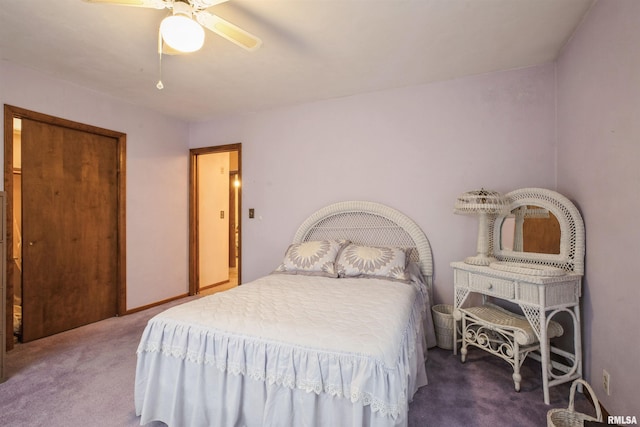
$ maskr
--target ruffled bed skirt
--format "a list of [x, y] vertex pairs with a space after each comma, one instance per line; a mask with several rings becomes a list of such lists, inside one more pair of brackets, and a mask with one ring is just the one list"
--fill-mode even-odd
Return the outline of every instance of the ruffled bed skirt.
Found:
[[[349, 396], [340, 396], [284, 385], [221, 369], [213, 364], [209, 364], [174, 356], [158, 351], [143, 351], [138, 354], [135, 390], [135, 407], [143, 425], [155, 420], [164, 422], [171, 427], [239, 426], [254, 427], [313, 426], [317, 427], [356, 426], [386, 427], [407, 425], [407, 407], [395, 417], [375, 410], [369, 402], [358, 399], [354, 403]], [[417, 389], [427, 383], [423, 343], [419, 340], [409, 358], [407, 383], [409, 395], [406, 405]]]

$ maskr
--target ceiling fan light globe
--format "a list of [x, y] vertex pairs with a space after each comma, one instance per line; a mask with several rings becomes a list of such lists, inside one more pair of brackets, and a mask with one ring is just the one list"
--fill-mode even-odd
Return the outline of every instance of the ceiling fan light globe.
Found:
[[179, 51], [187, 53], [199, 50], [204, 44], [205, 35], [204, 28], [191, 18], [181, 15], [173, 15], [167, 17], [161, 22], [160, 29], [164, 42], [172, 48]]

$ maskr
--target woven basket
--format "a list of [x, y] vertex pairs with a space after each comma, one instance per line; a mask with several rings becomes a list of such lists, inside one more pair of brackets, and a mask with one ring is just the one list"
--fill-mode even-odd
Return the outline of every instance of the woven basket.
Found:
[[[599, 402], [595, 394], [589, 384], [581, 379], [576, 379], [573, 383], [570, 390], [570, 399], [568, 409], [553, 409], [548, 411], [547, 418], [547, 427], [583, 427], [585, 420], [592, 421], [602, 422], [602, 415]], [[578, 384], [582, 384], [589, 391], [596, 411], [596, 418], [574, 411], [574, 405], [575, 391]]]
[[438, 347], [449, 350], [453, 349], [453, 333], [454, 321], [452, 313], [453, 311], [453, 305], [439, 304], [432, 307], [433, 318], [436, 336], [436, 343]]

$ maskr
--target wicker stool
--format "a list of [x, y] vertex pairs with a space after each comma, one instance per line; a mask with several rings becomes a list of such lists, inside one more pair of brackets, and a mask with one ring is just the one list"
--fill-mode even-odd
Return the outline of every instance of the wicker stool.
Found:
[[[521, 379], [520, 368], [529, 353], [540, 348], [537, 336], [525, 317], [518, 315], [493, 304], [488, 303], [481, 306], [455, 310], [456, 319], [462, 321], [462, 336], [461, 359], [464, 364], [466, 360], [467, 346], [472, 345], [482, 349], [507, 361], [512, 367], [515, 390], [519, 392]], [[549, 322], [547, 335], [549, 339], [563, 335], [563, 327], [553, 320]]]

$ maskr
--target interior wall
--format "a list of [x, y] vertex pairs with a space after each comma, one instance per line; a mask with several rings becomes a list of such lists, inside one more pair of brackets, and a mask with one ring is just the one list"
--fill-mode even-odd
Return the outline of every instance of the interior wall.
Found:
[[[554, 64], [476, 76], [408, 88], [373, 93], [236, 116], [190, 125], [6, 62], [0, 66], [0, 102], [127, 133], [127, 308], [135, 308], [188, 292], [187, 217], [188, 149], [243, 141], [243, 277], [246, 282], [269, 272], [278, 264], [298, 225], [314, 210], [339, 200], [364, 199], [391, 205], [415, 219], [429, 237], [434, 250], [436, 302], [452, 302], [452, 275], [449, 263], [474, 253], [478, 219], [452, 214], [454, 198], [463, 191], [483, 187], [505, 192], [525, 186], [555, 187], [555, 127]], [[256, 209], [256, 219], [248, 219], [247, 209]]]
[[[13, 157], [14, 179], [13, 184], [14, 190], [13, 201], [14, 211], [13, 216], [14, 230], [13, 249], [14, 259], [17, 258], [18, 264], [21, 264], [21, 236], [22, 224], [21, 205], [22, 201], [21, 182], [21, 124], [19, 129], [17, 129], [17, 125], [19, 125], [20, 121], [14, 120], [13, 141]], [[13, 289], [17, 289], [15, 284]]]
[[[229, 279], [229, 184], [230, 154], [226, 152], [219, 153], [201, 154], [197, 156], [198, 168], [198, 227], [199, 239], [198, 243], [199, 263], [199, 284], [201, 288], [221, 283]], [[221, 212], [225, 214], [221, 219]]]
[[[247, 281], [269, 272], [278, 264], [298, 225], [313, 211], [333, 201], [363, 199], [387, 203], [415, 219], [429, 237], [434, 250], [436, 302], [452, 302], [452, 276], [449, 263], [474, 253], [477, 219], [452, 215], [453, 200], [462, 191], [484, 187], [505, 192], [530, 185], [555, 189], [557, 172], [557, 190], [574, 200], [584, 215], [587, 233], [587, 257], [583, 304], [586, 373], [606, 407], [614, 414], [640, 414], [634, 388], [635, 313], [629, 302], [638, 300], [640, 289], [635, 283], [640, 271], [634, 256], [640, 251], [634, 214], [640, 209], [638, 168], [640, 127], [640, 61], [638, 51], [640, 3], [635, 0], [598, 1], [557, 63], [558, 127], [555, 123], [555, 71], [554, 64], [464, 78], [415, 87], [361, 95], [250, 114], [230, 116], [205, 123], [188, 124], [7, 62], [0, 63], [0, 102], [76, 121], [127, 133], [127, 308], [138, 307], [188, 292], [187, 247], [188, 148], [243, 142], [243, 277]], [[612, 396], [605, 396], [601, 387], [602, 368], [612, 373]], [[247, 209], [256, 208], [256, 219], [248, 219]], [[559, 142], [555, 166], [556, 133]]]
[[[640, 210], [640, 142], [640, 52], [638, 45], [640, 38], [640, 2], [634, 0], [598, 1], [558, 60], [558, 189], [575, 201], [582, 212], [586, 228], [586, 268], [582, 302], [585, 346], [585, 374], [598, 397], [611, 414], [640, 417], [640, 401], [637, 397], [638, 378], [637, 303], [640, 299], [640, 265], [637, 260], [640, 248], [637, 214]], [[602, 384], [603, 368], [611, 374], [611, 396], [605, 394]]]
[[[127, 225], [127, 310], [188, 293], [188, 124], [87, 89], [3, 61], [0, 65], [0, 104], [7, 104], [58, 117], [126, 133], [127, 137], [126, 157]], [[148, 90], [158, 91], [151, 83]], [[4, 125], [0, 123], [0, 130], [4, 133]]]
[[14, 170], [13, 175], [13, 216], [12, 220], [13, 224], [13, 248], [12, 250], [13, 258], [12, 262], [7, 262], [7, 268], [12, 269], [13, 311], [13, 333], [21, 338], [22, 332], [22, 309], [23, 303], [22, 294], [22, 197], [21, 136], [21, 121], [14, 119], [13, 136], [13, 166]]
[[[408, 88], [366, 94], [243, 115], [236, 115], [190, 126], [190, 148], [227, 144], [238, 141], [243, 142], [243, 243], [243, 281], [248, 281], [270, 272], [278, 265], [299, 224], [314, 211], [330, 203], [346, 200], [368, 200], [387, 204], [415, 219], [429, 237], [434, 253], [436, 302], [453, 302], [453, 276], [449, 263], [475, 253], [478, 218], [453, 215], [455, 197], [465, 191], [482, 187], [505, 192], [525, 186], [555, 188], [555, 72], [553, 63], [525, 69], [481, 75]], [[255, 219], [248, 219], [249, 208], [255, 208]]]

